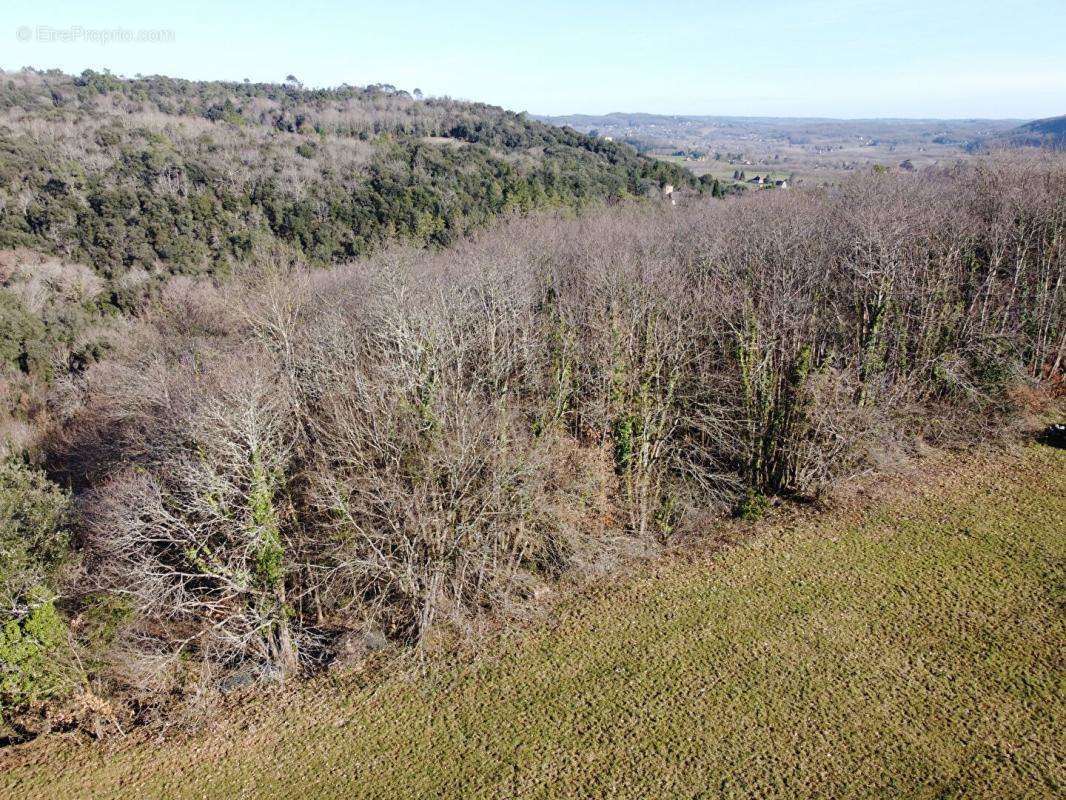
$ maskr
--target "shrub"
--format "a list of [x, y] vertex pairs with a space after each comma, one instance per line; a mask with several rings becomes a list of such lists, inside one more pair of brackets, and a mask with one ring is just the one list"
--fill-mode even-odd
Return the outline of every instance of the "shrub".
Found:
[[50, 371], [48, 334], [42, 321], [26, 309], [17, 298], [0, 289], [0, 369], [17, 370], [27, 374], [42, 375], [47, 376]]
[[767, 496], [754, 490], [749, 490], [738, 504], [736, 508], [736, 516], [741, 519], [747, 521], [755, 521], [760, 519], [766, 515], [771, 507], [771, 501]]
[[9, 619], [0, 626], [0, 718], [5, 718], [30, 706], [65, 693], [71, 686], [71, 669], [68, 657], [68, 629], [54, 605], [54, 598], [41, 591], [35, 591], [25, 598], [29, 606], [29, 611], [16, 619]]
[[69, 687], [71, 676], [67, 627], [55, 606], [55, 589], [60, 569], [70, 559], [69, 539], [66, 527], [69, 498], [43, 474], [16, 461], [0, 463], [0, 628], [0, 716], [5, 716], [61, 694]]
[[70, 501], [68, 495], [42, 473], [16, 460], [0, 461], [0, 610], [17, 615], [28, 606], [30, 595], [42, 587], [49, 589], [54, 586], [60, 569], [70, 558], [70, 539], [67, 526]]

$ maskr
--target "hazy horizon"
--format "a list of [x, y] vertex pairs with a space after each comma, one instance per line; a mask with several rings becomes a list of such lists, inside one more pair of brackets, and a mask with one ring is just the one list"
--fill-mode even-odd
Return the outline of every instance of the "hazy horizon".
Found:
[[1037, 119], [1062, 116], [1066, 114], [1051, 114], [1044, 117], [938, 117], [934, 116], [920, 117], [904, 117], [900, 116], [876, 117], [809, 116], [803, 115], [743, 115], [723, 113], [711, 114], [671, 113], [656, 113], [637, 110], [630, 111], [613, 111], [600, 114], [577, 111], [568, 113], [546, 114], [530, 111], [531, 116], [544, 119], [557, 119], [578, 117], [599, 118], [619, 116], [640, 116], [691, 119], [768, 120], [785, 120], [803, 122], [900, 122], [909, 123], [932, 122], [969, 122], [978, 121], [1023, 123]]

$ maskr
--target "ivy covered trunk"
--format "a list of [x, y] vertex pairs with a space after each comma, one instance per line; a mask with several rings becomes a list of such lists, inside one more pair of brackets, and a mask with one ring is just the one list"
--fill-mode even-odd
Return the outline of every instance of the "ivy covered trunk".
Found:
[[621, 488], [633, 531], [642, 537], [649, 533], [649, 524], [655, 523], [659, 533], [666, 533], [673, 524], [673, 504], [664, 486], [664, 452], [676, 422], [675, 396], [677, 383], [677, 355], [668, 336], [660, 336], [655, 314], [648, 313], [625, 343], [617, 330], [614, 336], [616, 353], [611, 378], [612, 434], [615, 468], [621, 480]]
[[250, 536], [255, 545], [255, 564], [254, 585], [257, 601], [264, 649], [270, 662], [287, 675], [297, 670], [297, 656], [290, 628], [291, 609], [286, 602], [285, 569], [285, 552], [282, 544], [279, 521], [275, 505], [275, 477], [264, 466], [259, 451], [254, 451], [252, 458], [252, 483], [249, 496], [249, 506], [251, 527]]
[[776, 494], [796, 491], [799, 466], [799, 445], [806, 432], [806, 393], [813, 366], [813, 347], [804, 343], [795, 354], [781, 352], [781, 348], [761, 343], [755, 322], [750, 319], [746, 336], [739, 343], [737, 353], [743, 403], [742, 408], [745, 439], [744, 472], [750, 490], [768, 494]]

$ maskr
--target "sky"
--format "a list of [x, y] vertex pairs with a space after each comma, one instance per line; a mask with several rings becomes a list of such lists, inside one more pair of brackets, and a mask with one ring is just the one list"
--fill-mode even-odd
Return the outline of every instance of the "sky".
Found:
[[356, 2], [257, 0], [154, 2], [150, 0], [4, 0], [0, 5], [0, 69], [55, 68], [74, 73], [91, 68], [123, 75], [158, 74], [197, 79], [283, 81], [290, 73], [309, 86], [382, 83], [542, 114], [633, 112], [703, 115], [952, 118], [1032, 118], [1066, 114], [1066, 0], [703, 0], [699, 2], [660, 2], [555, 0], [414, 2], [407, 0]]

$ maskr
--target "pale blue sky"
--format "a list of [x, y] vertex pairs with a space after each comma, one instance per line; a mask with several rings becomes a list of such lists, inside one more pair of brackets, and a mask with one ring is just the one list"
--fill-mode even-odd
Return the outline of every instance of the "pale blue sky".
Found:
[[[201, 79], [218, 78], [281, 81], [291, 72], [309, 85], [386, 83], [538, 113], [633, 111], [689, 114], [867, 117], [1039, 117], [1066, 113], [1066, 0], [703, 0], [699, 2], [563, 2], [553, 0], [450, 2], [287, 0], [158, 2], [2, 0], [0, 14], [0, 68], [55, 67], [71, 72], [107, 68], [119, 74], [154, 73]], [[173, 43], [37, 42], [24, 27], [173, 30]]]

